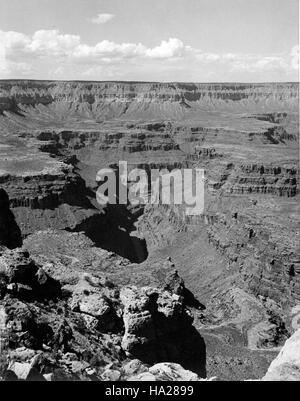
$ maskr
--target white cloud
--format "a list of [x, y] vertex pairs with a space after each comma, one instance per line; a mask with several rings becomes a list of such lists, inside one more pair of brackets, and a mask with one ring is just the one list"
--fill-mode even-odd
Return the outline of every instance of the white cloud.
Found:
[[264, 73], [271, 72], [276, 72], [280, 73], [285, 74], [292, 70], [292, 61], [289, 55], [283, 56], [270, 56], [248, 55], [237, 55], [229, 60], [231, 60], [231, 70], [235, 72], [236, 71], [245, 71], [249, 73], [264, 72]]
[[65, 55], [70, 56], [80, 44], [80, 37], [76, 35], [60, 34], [58, 30], [40, 30], [35, 33], [30, 41], [26, 46], [25, 50], [33, 53], [56, 56], [61, 56]]
[[3, 32], [5, 31], [0, 31], [0, 39], [2, 43], [6, 48], [7, 49], [11, 49], [16, 51], [26, 46], [30, 41], [29, 37], [22, 33], [11, 31]]
[[[269, 72], [274, 79], [296, 80], [299, 62], [299, 46], [295, 46], [286, 53], [269, 55], [232, 53], [215, 53], [203, 52], [185, 44], [179, 38], [170, 38], [153, 47], [148, 47], [141, 43], [117, 43], [107, 40], [103, 40], [93, 45], [82, 42], [79, 35], [61, 33], [57, 30], [40, 30], [31, 35], [26, 35], [22, 33], [10, 31], [6, 32], [0, 31], [0, 77], [27, 75], [33, 79], [37, 73], [40, 78], [49, 78], [58, 76], [63, 78], [78, 79], [89, 76], [94, 79], [108, 77], [113, 79], [114, 74], [116, 79], [120, 78], [124, 79], [128, 76], [132, 79], [146, 79], [150, 76], [167, 76], [170, 70], [170, 77], [176, 77], [177, 73], [185, 77], [185, 80], [193, 80], [199, 76], [198, 80], [207, 79], [240, 79], [248, 79], [258, 76], [267, 81]], [[34, 77], [29, 75], [34, 73]]]
[[159, 46], [152, 48], [148, 48], [140, 43], [123, 43], [119, 44], [111, 41], [105, 40], [99, 42], [93, 46], [82, 43], [79, 35], [62, 34], [57, 30], [39, 30], [30, 37], [16, 32], [0, 32], [0, 37], [5, 48], [10, 57], [30, 55], [36, 57], [54, 57], [61, 56], [79, 58], [87, 58], [91, 59], [105, 57], [120, 58], [128, 58], [139, 57], [164, 59], [169, 58], [181, 57], [192, 48], [185, 46], [182, 41], [176, 38], [171, 38], [167, 41], [162, 41]]
[[115, 16], [114, 14], [106, 13], [99, 13], [97, 16], [91, 19], [91, 22], [95, 24], [104, 24], [108, 22], [114, 18]]
[[20, 50], [22, 50], [27, 43], [27, 39], [25, 35], [15, 32], [4, 32], [0, 31], [0, 77], [9, 77], [13, 73], [20, 75], [27, 72], [31, 71], [32, 67], [27, 63], [23, 61], [15, 61], [12, 59], [10, 59], [10, 56], [14, 56]]
[[182, 41], [176, 38], [171, 38], [167, 41], [162, 41], [160, 45], [151, 49], [147, 49], [145, 54], [149, 57], [154, 58], [166, 58], [179, 57], [183, 56], [184, 53], [190, 49], [190, 47], [185, 46]]
[[6, 71], [6, 51], [4, 46], [3, 43], [0, 42], [0, 72], [2, 72]]
[[106, 40], [101, 41], [94, 46], [90, 46], [85, 44], [81, 44], [74, 49], [73, 56], [77, 58], [89, 58], [90, 60], [94, 58], [108, 57], [117, 58], [117, 57], [126, 58], [144, 56], [146, 52], [146, 47], [140, 44], [128, 43], [119, 44]]
[[291, 56], [291, 60], [292, 68], [296, 70], [299, 70], [299, 58], [300, 54], [299, 49], [299, 45], [297, 45], [293, 47], [290, 54]]

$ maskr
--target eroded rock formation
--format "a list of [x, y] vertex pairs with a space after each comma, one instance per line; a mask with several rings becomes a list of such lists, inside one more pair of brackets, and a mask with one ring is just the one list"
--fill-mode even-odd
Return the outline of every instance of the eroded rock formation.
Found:
[[[176, 294], [151, 288], [145, 288], [139, 289], [134, 287], [132, 288], [126, 288], [121, 291], [120, 298], [124, 306], [124, 313], [123, 317], [124, 321], [125, 333], [122, 342], [122, 347], [129, 354], [134, 356], [151, 364], [157, 361], [164, 361], [171, 360], [197, 370], [201, 375], [205, 377], [205, 346], [202, 338], [191, 325], [193, 318], [192, 314], [184, 307], [183, 298]], [[186, 332], [186, 336], [182, 335]]]
[[272, 363], [269, 368], [267, 373], [262, 380], [265, 381], [300, 381], [300, 349], [299, 345], [300, 339], [300, 330], [299, 330], [289, 339], [288, 339], [278, 356]]
[[[47, 266], [41, 266], [31, 259], [27, 251], [18, 249], [4, 251], [0, 258], [1, 294], [1, 337], [2, 352], [1, 359], [1, 375], [8, 380], [115, 380], [129, 380], [139, 374], [147, 372], [159, 380], [169, 379], [176, 380], [180, 377], [198, 381], [198, 375], [184, 370], [181, 366], [172, 363], [178, 362], [184, 365], [192, 360], [186, 352], [193, 353], [193, 370], [203, 375], [201, 363], [205, 363], [205, 354], [203, 349], [193, 349], [199, 345], [195, 340], [201, 337], [192, 326], [193, 319], [191, 314], [186, 308], [181, 297], [161, 289], [129, 287], [119, 288], [107, 279], [79, 271], [72, 271], [67, 284], [66, 276], [62, 275], [62, 281], [50, 277], [46, 272]], [[134, 369], [128, 365], [130, 359], [138, 356], [140, 361]], [[148, 366], [160, 361], [171, 362], [151, 368]]]
[[[4, 251], [6, 263], [30, 267], [33, 277], [30, 283], [8, 283], [5, 275], [0, 279], [2, 296], [17, 297], [21, 315], [27, 313], [28, 302], [39, 294], [35, 268], [43, 269], [42, 279], [59, 282], [63, 293], [54, 303], [71, 315], [71, 322], [67, 317], [50, 327], [64, 354], [71, 343], [77, 356], [69, 355], [60, 364], [63, 377], [87, 377], [87, 370], [93, 376], [94, 368], [83, 370], [77, 359], [86, 342], [78, 327], [99, 332], [104, 336], [114, 335], [123, 358], [121, 329], [126, 333], [126, 351], [143, 358], [146, 347], [155, 350], [158, 360], [164, 355], [175, 355], [185, 367], [203, 375], [202, 371], [180, 359], [183, 347], [175, 337], [170, 351], [157, 328], [172, 316], [172, 331], [180, 319], [187, 319], [185, 306], [193, 308], [195, 333], [190, 336], [197, 343], [199, 331], [206, 342], [208, 376], [237, 379], [262, 377], [270, 361], [291, 332], [291, 312], [299, 300], [299, 169], [298, 84], [215, 84], [105, 83], [6, 81], [0, 84], [0, 244], [12, 248], [21, 246], [22, 238], [33, 260], [19, 252], [17, 257]], [[188, 216], [180, 205], [150, 205], [134, 207], [127, 205], [98, 206], [95, 194], [97, 188], [96, 175], [99, 169], [117, 166], [120, 160], [127, 161], [129, 170], [142, 167], [149, 175], [150, 169], [168, 169], [200, 168], [205, 170], [205, 210], [201, 216]], [[109, 358], [120, 361], [114, 356], [105, 357], [106, 343], [99, 338], [94, 343], [88, 333], [87, 353], [100, 356], [108, 363]], [[99, 274], [131, 294], [124, 307], [116, 290], [99, 281]], [[54, 309], [45, 311], [43, 305], [37, 305], [36, 316], [45, 315], [54, 323]], [[81, 276], [83, 270], [96, 278], [93, 286]], [[39, 324], [27, 324], [32, 333], [40, 332]], [[113, 368], [107, 377], [119, 377]], [[31, 348], [34, 335], [30, 334], [28, 339]], [[143, 298], [140, 308], [133, 306]], [[83, 367], [90, 361], [85, 356]], [[229, 378], [228, 365], [233, 366]], [[174, 293], [180, 301], [173, 301]], [[22, 368], [15, 364], [14, 371]], [[123, 319], [126, 314], [126, 331]]]

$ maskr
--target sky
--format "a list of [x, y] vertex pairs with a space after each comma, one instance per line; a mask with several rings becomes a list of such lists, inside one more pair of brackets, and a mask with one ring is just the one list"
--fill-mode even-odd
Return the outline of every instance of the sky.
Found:
[[0, 0], [0, 79], [19, 79], [89, 80], [216, 82], [256, 82], [299, 81], [299, 0], [21, 0]]

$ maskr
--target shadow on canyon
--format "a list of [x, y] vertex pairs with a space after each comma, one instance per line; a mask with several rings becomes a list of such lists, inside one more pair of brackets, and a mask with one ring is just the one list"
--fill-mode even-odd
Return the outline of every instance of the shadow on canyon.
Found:
[[92, 216], [74, 230], [78, 232], [83, 231], [87, 237], [91, 239], [95, 244], [98, 247], [117, 254], [129, 260], [133, 263], [141, 263], [147, 259], [148, 255], [147, 245], [145, 240], [133, 235], [136, 230], [134, 224], [139, 216], [135, 214], [132, 214], [125, 205], [108, 205], [102, 213]]
[[[207, 378], [206, 357], [207, 357], [206, 346], [204, 339], [199, 333], [193, 325], [183, 336], [185, 338], [179, 338], [181, 339], [174, 338], [174, 333], [170, 333], [167, 339], [161, 338], [159, 344], [151, 343], [145, 348], [145, 345], [141, 346], [141, 352], [135, 351], [134, 354], [136, 358], [147, 364], [152, 365], [165, 362], [178, 363], [185, 369], [195, 372], [202, 378]], [[159, 322], [163, 325], [165, 322]], [[144, 351], [147, 347], [147, 353]]]
[[185, 302], [186, 306], [198, 309], [199, 310], [205, 310], [206, 308], [206, 306], [200, 302], [190, 290], [186, 288], [184, 288], [183, 295]]
[[9, 201], [9, 197], [6, 191], [2, 188], [0, 188], [0, 245], [3, 245], [11, 249], [23, 246], [22, 245], [22, 238], [21, 231], [15, 219], [14, 215], [10, 209]]

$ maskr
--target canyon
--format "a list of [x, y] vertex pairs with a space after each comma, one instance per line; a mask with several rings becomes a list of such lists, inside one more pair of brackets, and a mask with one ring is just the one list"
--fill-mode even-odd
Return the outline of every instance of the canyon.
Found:
[[[194, 379], [215, 377], [219, 380], [261, 379], [287, 339], [297, 330], [300, 298], [299, 129], [299, 85], [295, 83], [251, 84], [216, 84], [124, 82], [63, 82], [12, 80], [0, 82], [0, 302], [4, 307], [13, 339], [8, 347], [16, 359], [10, 371], [16, 371], [16, 364], [26, 361], [28, 370], [69, 379], [125, 380], [140, 375], [168, 375], [168, 371]], [[102, 168], [115, 167], [119, 161], [127, 161], [130, 168], [180, 170], [186, 168], [200, 168], [205, 170], [204, 213], [198, 216], [188, 216], [180, 205], [98, 205], [96, 173]], [[48, 348], [55, 346], [60, 353], [55, 359]], [[60, 323], [54, 321], [58, 310], [61, 316]], [[40, 359], [42, 354], [47, 362], [32, 362]], [[22, 270], [29, 275], [24, 282]], [[80, 356], [84, 347], [87, 355]], [[107, 368], [111, 362], [116, 368]]]

